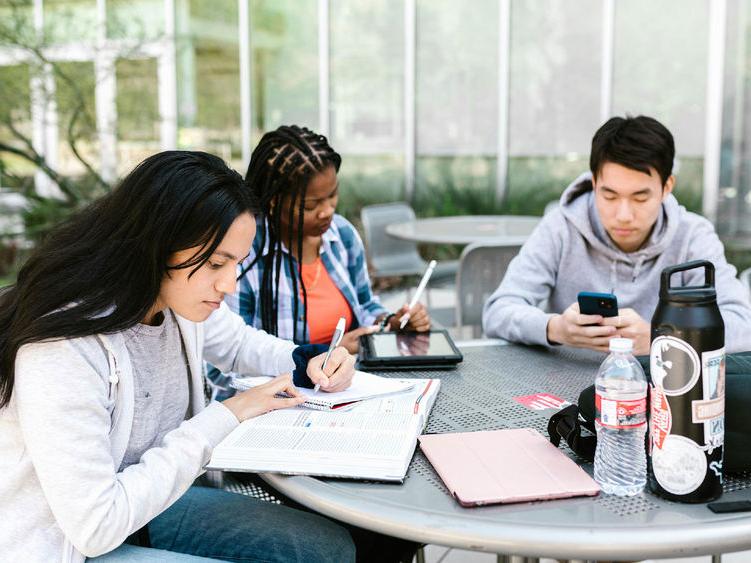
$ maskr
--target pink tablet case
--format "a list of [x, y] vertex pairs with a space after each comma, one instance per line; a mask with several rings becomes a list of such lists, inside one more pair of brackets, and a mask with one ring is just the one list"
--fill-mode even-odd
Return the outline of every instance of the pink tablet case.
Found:
[[421, 448], [447, 487], [462, 506], [476, 506], [498, 503], [508, 503], [589, 495], [596, 495], [600, 489], [596, 482], [572, 460], [555, 447], [538, 432], [530, 428], [424, 435], [419, 437]]

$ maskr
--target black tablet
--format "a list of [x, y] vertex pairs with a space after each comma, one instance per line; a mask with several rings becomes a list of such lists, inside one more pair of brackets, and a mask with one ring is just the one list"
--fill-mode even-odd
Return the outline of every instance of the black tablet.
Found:
[[382, 332], [366, 335], [360, 338], [359, 366], [363, 368], [394, 369], [439, 368], [452, 368], [462, 361], [463, 357], [446, 330], [432, 330], [428, 332]]

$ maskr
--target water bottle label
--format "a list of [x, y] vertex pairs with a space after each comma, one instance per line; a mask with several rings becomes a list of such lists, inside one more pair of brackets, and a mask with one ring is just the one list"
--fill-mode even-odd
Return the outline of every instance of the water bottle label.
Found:
[[725, 380], [725, 352], [723, 348], [717, 350], [702, 353], [703, 374], [702, 378], [703, 390], [703, 400], [692, 400], [692, 423], [703, 423], [704, 429], [705, 446], [711, 451], [712, 448], [722, 446], [724, 441]]
[[614, 400], [603, 397], [598, 393], [595, 394], [596, 418], [600, 425], [611, 428], [618, 429], [635, 428], [646, 424], [646, 397], [634, 400]]

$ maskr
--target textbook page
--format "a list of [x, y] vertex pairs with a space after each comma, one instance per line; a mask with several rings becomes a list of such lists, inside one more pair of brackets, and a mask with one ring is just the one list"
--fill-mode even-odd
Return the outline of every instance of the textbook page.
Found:
[[244, 421], [215, 448], [208, 467], [217, 469], [358, 478], [392, 481], [403, 480], [430, 408], [440, 387], [440, 380], [410, 380], [416, 383], [415, 390], [404, 394], [363, 401], [350, 411], [314, 411], [300, 407], [275, 411]]

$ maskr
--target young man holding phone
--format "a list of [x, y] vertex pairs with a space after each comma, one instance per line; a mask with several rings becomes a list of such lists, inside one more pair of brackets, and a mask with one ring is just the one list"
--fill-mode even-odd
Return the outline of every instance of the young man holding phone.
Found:
[[[563, 193], [558, 207], [547, 214], [511, 263], [501, 284], [486, 303], [483, 316], [483, 325], [486, 335], [528, 344], [563, 345], [607, 351], [610, 338], [620, 336], [635, 339], [635, 354], [649, 354], [650, 321], [658, 300], [660, 274], [665, 267], [696, 259], [708, 259], [715, 265], [718, 302], [725, 325], [726, 352], [751, 349], [751, 307], [748, 290], [737, 280], [735, 268], [726, 262], [723, 246], [710, 221], [680, 206], [672, 193], [675, 183], [672, 170], [675, 151], [672, 134], [661, 124], [649, 116], [610, 118], [593, 136], [590, 158], [590, 171], [581, 175]], [[616, 294], [619, 308], [616, 316], [587, 315], [580, 313], [577, 295], [582, 291]], [[703, 285], [704, 269], [695, 269], [673, 278], [674, 285]]]

